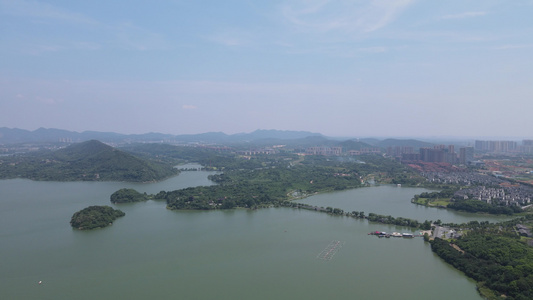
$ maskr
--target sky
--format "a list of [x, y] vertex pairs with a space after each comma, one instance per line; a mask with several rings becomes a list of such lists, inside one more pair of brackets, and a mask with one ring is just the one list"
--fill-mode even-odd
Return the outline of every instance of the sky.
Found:
[[533, 1], [452, 0], [448, 1], [385, 0], [373, 1], [343, 0], [296, 0], [278, 1], [236, 0], [84, 1], [56, 0], [52, 1], [0, 0], [0, 127], [34, 130], [41, 127], [79, 131], [109, 131], [128, 134], [154, 132], [173, 134], [189, 134], [209, 132], [240, 133], [263, 129], [310, 131], [332, 136], [369, 137], [484, 137], [489, 136], [533, 138]]

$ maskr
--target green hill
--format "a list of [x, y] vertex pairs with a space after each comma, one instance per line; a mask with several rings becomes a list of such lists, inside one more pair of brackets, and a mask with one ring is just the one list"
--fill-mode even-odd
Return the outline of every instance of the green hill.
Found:
[[353, 140], [348, 140], [343, 142], [342, 143], [341, 141], [340, 146], [342, 146], [344, 151], [353, 150], [360, 150], [366, 148], [371, 148], [375, 147], [371, 145], [364, 142], [357, 141]]
[[383, 148], [399, 146], [407, 146], [412, 147], [416, 149], [424, 147], [432, 147], [435, 145], [434, 144], [417, 140], [411, 139], [386, 139], [377, 143], [376, 142], [376, 146]]
[[125, 213], [120, 210], [116, 210], [111, 207], [107, 206], [90, 206], [73, 214], [70, 223], [72, 227], [82, 230], [89, 230], [93, 229], [106, 227], [112, 224], [116, 219], [120, 217], [125, 216]]
[[34, 180], [67, 181], [117, 181], [144, 182], [160, 180], [177, 174], [177, 170], [168, 165], [139, 158], [123, 151], [119, 150], [95, 140], [72, 145], [66, 148], [49, 153], [10, 157], [3, 159], [0, 165], [0, 178], [26, 178]]

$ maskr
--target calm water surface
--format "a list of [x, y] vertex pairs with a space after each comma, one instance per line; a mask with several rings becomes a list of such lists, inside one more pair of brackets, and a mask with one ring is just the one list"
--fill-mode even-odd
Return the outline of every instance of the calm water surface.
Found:
[[297, 201], [298, 202], [305, 203], [318, 206], [340, 208], [346, 211], [364, 211], [366, 216], [369, 213], [374, 213], [382, 215], [390, 215], [394, 217], [403, 217], [417, 220], [422, 222], [426, 220], [431, 220], [435, 221], [439, 219], [445, 223], [465, 223], [472, 220], [496, 222], [511, 219], [506, 216], [498, 216], [484, 215], [460, 212], [455, 212], [450, 210], [427, 207], [410, 203], [414, 195], [424, 192], [430, 192], [435, 191], [421, 188], [399, 187], [391, 185], [383, 185], [381, 186], [369, 187], [317, 195]]
[[[0, 299], [315, 299], [337, 298], [376, 299], [480, 299], [475, 290], [475, 283], [440, 260], [421, 239], [379, 239], [366, 234], [372, 230], [405, 231], [405, 228], [376, 224], [345, 217], [336, 217], [310, 211], [285, 208], [200, 212], [180, 212], [165, 210], [165, 203], [152, 201], [114, 206], [126, 212], [126, 216], [118, 220], [111, 227], [87, 232], [74, 230], [68, 224], [74, 212], [90, 205], [110, 205], [109, 195], [122, 187], [130, 187], [142, 192], [153, 193], [192, 186], [212, 184], [206, 179], [209, 172], [185, 172], [161, 183], [147, 184], [77, 182], [73, 183], [37, 182], [18, 180], [0, 180]], [[439, 219], [446, 221], [469, 219], [473, 216], [448, 213], [436, 209], [429, 210], [410, 204], [409, 198], [424, 190], [390, 187], [377, 187], [309, 197], [306, 201], [324, 206], [422, 219]], [[344, 246], [329, 261], [316, 258], [333, 240], [344, 242]]]

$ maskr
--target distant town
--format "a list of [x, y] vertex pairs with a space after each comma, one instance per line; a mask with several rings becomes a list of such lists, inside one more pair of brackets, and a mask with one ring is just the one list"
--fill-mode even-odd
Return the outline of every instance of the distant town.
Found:
[[521, 141], [499, 140], [475, 140], [468, 142], [449, 144], [436, 144], [415, 140], [389, 139], [384, 140], [370, 139], [354, 139], [341, 141], [325, 137], [317, 133], [268, 130], [260, 130], [248, 134], [230, 135], [219, 133], [210, 133], [195, 135], [173, 136], [161, 134], [127, 135], [94, 132], [78, 133], [54, 129], [40, 129], [32, 132], [15, 129], [0, 128], [0, 155], [9, 156], [19, 153], [56, 150], [80, 141], [95, 138], [115, 147], [126, 147], [131, 144], [140, 143], [157, 143], [199, 148], [217, 152], [232, 153], [244, 159], [250, 159], [255, 156], [283, 153], [290, 153], [302, 156], [322, 156], [349, 159], [364, 155], [377, 155], [389, 158], [409, 167], [425, 178], [429, 183], [459, 187], [452, 196], [451, 200], [468, 199], [475, 199], [491, 205], [529, 207], [533, 199], [533, 140], [525, 139]]

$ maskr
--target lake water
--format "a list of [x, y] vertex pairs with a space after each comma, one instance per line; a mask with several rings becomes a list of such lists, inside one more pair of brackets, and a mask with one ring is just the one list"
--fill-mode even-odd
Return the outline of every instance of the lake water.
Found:
[[475, 214], [423, 206], [410, 203], [414, 195], [424, 192], [433, 192], [430, 190], [421, 188], [401, 187], [390, 185], [369, 187], [317, 195], [297, 201], [298, 202], [324, 207], [340, 208], [347, 212], [356, 211], [364, 211], [366, 216], [370, 213], [415, 219], [421, 222], [428, 220], [436, 221], [440, 219], [443, 223], [465, 223], [474, 220], [496, 222], [507, 220], [511, 218], [504, 216], [496, 216]]
[[[200, 185], [212, 184], [206, 179], [209, 172], [182, 172], [179, 176], [158, 183], [146, 184], [87, 182], [36, 182], [18, 179], [0, 181], [0, 299], [284, 299], [320, 299], [349, 297], [359, 299], [481, 299], [475, 289], [475, 283], [439, 259], [421, 239], [380, 239], [366, 234], [373, 230], [406, 231], [410, 229], [371, 223], [347, 217], [337, 217], [311, 211], [286, 208], [198, 212], [194, 211], [170, 211], [165, 209], [165, 203], [152, 201], [112, 206], [108, 197], [116, 190], [126, 187], [149, 193]], [[354, 210], [414, 218], [421, 220], [429, 219], [455, 222], [474, 218], [474, 216], [415, 206], [408, 201], [412, 196], [425, 190], [382, 186], [314, 196], [304, 200], [308, 203]], [[107, 228], [86, 232], [72, 229], [69, 224], [72, 213], [90, 205], [109, 205], [123, 210], [126, 215]], [[329, 261], [316, 258], [333, 240], [344, 244]]]

